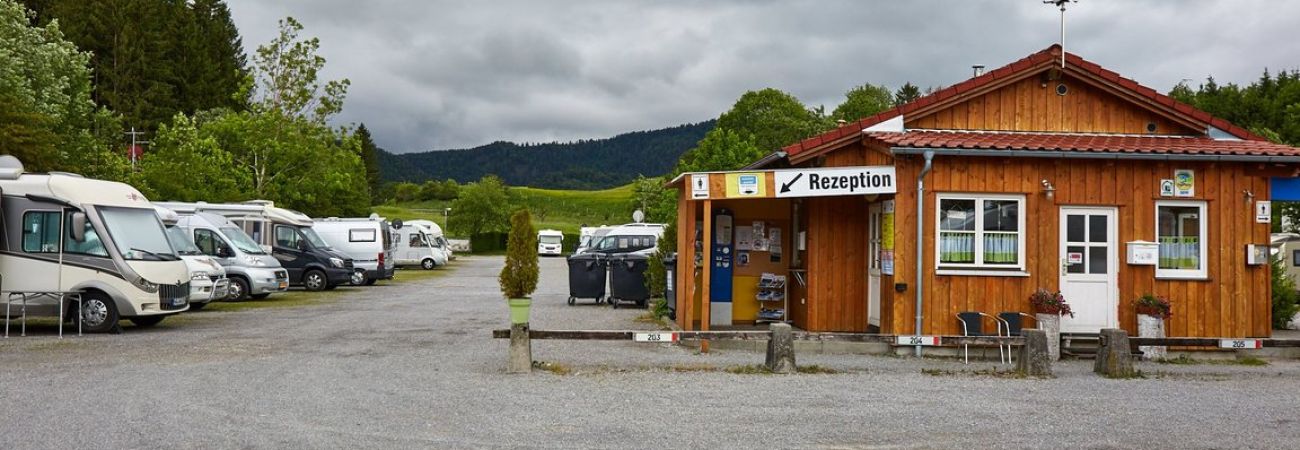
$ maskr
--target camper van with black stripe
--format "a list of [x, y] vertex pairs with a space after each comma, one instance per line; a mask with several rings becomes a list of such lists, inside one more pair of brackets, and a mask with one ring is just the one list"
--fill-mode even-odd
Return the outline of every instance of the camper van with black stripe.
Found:
[[10, 316], [58, 316], [60, 311], [66, 311], [64, 320], [80, 320], [84, 331], [104, 332], [116, 329], [119, 319], [127, 319], [140, 326], [153, 326], [167, 316], [187, 310], [190, 292], [189, 272], [185, 263], [176, 255], [150, 202], [134, 188], [122, 183], [91, 179], [67, 173], [25, 174], [21, 163], [11, 155], [0, 156], [0, 214], [2, 218], [4, 239], [0, 239], [0, 288], [7, 292], [32, 293], [77, 292], [82, 298], [81, 311], [75, 311], [76, 303], [66, 296], [28, 296], [25, 306], [12, 295], [0, 296], [0, 300]]

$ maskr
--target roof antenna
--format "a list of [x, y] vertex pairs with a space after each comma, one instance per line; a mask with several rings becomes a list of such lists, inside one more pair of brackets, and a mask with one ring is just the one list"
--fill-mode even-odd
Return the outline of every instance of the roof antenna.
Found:
[[1065, 69], [1065, 18], [1066, 4], [1073, 1], [1076, 2], [1079, 0], [1043, 0], [1043, 4], [1050, 4], [1058, 6], [1060, 11], [1060, 45], [1062, 49], [1061, 58], [1061, 68]]

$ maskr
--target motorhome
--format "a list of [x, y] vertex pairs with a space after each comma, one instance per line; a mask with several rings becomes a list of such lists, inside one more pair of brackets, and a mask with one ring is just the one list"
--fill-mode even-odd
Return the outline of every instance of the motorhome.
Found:
[[399, 227], [395, 222], [394, 226], [397, 236], [396, 241], [397, 247], [394, 253], [394, 260], [397, 266], [405, 267], [412, 266], [418, 266], [428, 270], [447, 264], [447, 254], [437, 247], [438, 244], [429, 228], [421, 224], [402, 223]]
[[78, 292], [82, 300], [79, 311], [73, 311], [76, 303], [63, 296], [29, 298], [25, 306], [9, 295], [0, 296], [0, 302], [15, 301], [5, 305], [10, 314], [57, 316], [65, 310], [63, 319], [79, 320], [84, 331], [105, 332], [117, 329], [119, 319], [127, 319], [141, 327], [156, 325], [166, 317], [189, 309], [189, 271], [184, 261], [176, 255], [150, 202], [137, 189], [122, 183], [91, 179], [67, 173], [27, 174], [16, 157], [0, 155], [0, 215], [3, 219], [4, 240], [0, 240], [0, 272], [3, 276], [3, 289], [8, 292]]
[[335, 250], [347, 255], [353, 259], [355, 269], [362, 272], [363, 277], [360, 284], [373, 285], [379, 280], [393, 279], [395, 270], [394, 255], [395, 248], [393, 232], [390, 223], [377, 215], [366, 218], [328, 218], [316, 220], [312, 227], [321, 238]]
[[182, 227], [176, 226], [180, 215], [169, 209], [155, 205], [155, 210], [164, 225], [167, 236], [175, 252], [187, 265], [189, 272], [191, 289], [189, 299], [191, 311], [201, 309], [214, 300], [221, 300], [226, 297], [229, 283], [225, 269], [211, 257], [202, 253], [194, 243], [189, 234]]
[[442, 229], [437, 223], [431, 220], [416, 219], [404, 222], [403, 224], [423, 227], [428, 234], [433, 248], [443, 253], [443, 259], [448, 262], [454, 260], [455, 256], [451, 245], [446, 238]]
[[288, 273], [279, 262], [235, 224], [223, 216], [206, 212], [196, 212], [192, 203], [179, 206], [172, 204], [179, 216], [177, 226], [185, 230], [202, 253], [213, 258], [225, 268], [229, 282], [227, 300], [236, 301], [266, 298], [274, 293], [286, 291], [289, 286]]
[[[192, 205], [195, 211], [215, 213], [226, 217], [272, 254], [288, 272], [290, 284], [312, 291], [332, 289], [340, 285], [352, 284], [355, 274], [351, 258], [335, 251], [312, 230], [313, 219], [299, 212], [274, 206], [273, 201], [255, 200], [246, 202], [221, 204], [198, 202]], [[171, 208], [176, 203], [162, 202], [163, 206]]]
[[580, 227], [579, 242], [574, 252], [575, 254], [589, 252], [594, 243], [608, 233], [613, 227], [603, 225], [598, 227]]
[[537, 251], [539, 255], [544, 255], [555, 256], [562, 255], [563, 251], [563, 242], [564, 236], [562, 232], [558, 230], [548, 229], [538, 231], [537, 242]]
[[598, 238], [593, 238], [593, 243], [590, 251], [609, 254], [632, 254], [649, 256], [657, 250], [657, 244], [663, 233], [665, 227], [661, 224], [633, 223], [610, 228], [605, 235]]

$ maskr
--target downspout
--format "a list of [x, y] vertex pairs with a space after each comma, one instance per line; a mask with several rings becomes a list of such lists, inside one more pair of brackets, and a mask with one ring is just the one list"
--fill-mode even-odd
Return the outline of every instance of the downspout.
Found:
[[[917, 214], [916, 265], [915, 298], [915, 334], [918, 336], [922, 335], [923, 314], [922, 310], [923, 296], [923, 267], [924, 251], [923, 246], [924, 226], [924, 179], [932, 167], [932, 162], [934, 155], [934, 151], [925, 151], [923, 155], [924, 159], [924, 165], [918, 176], [917, 185]], [[921, 358], [923, 346], [918, 344], [915, 348], [915, 355]]]

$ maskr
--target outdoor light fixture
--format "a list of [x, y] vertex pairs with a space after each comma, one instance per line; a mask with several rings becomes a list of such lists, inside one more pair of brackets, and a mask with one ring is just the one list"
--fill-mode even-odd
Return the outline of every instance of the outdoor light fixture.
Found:
[[1041, 183], [1043, 187], [1043, 190], [1048, 198], [1050, 199], [1054, 197], [1055, 187], [1046, 179], [1042, 179]]
[[1243, 194], [1246, 201], [1248, 202], [1254, 198], [1254, 195], [1252, 191], [1248, 189], [1244, 189], [1246, 190], [1243, 190]]

